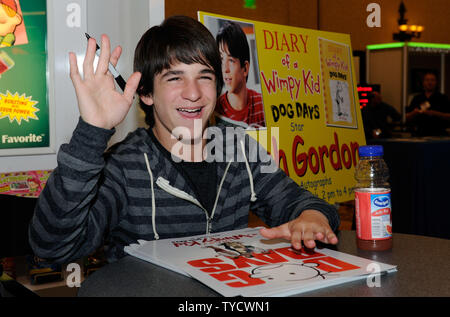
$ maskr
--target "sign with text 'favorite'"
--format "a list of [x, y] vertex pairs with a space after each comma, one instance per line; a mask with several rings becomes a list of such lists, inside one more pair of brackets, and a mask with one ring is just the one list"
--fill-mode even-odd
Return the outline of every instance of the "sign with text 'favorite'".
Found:
[[11, 0], [0, 3], [0, 112], [0, 150], [19, 149], [41, 148], [50, 146], [50, 127], [47, 79], [48, 74], [47, 63], [47, 46], [46, 42], [47, 28], [47, 9], [45, 0]]

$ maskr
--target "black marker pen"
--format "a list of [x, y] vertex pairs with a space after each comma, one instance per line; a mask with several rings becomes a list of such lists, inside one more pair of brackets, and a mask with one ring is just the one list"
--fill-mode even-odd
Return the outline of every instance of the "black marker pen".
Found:
[[[108, 64], [108, 69], [110, 72], [114, 77], [119, 87], [123, 90], [124, 92], [126, 83], [120, 74], [110, 62]], [[97, 43], [96, 46], [96, 54], [99, 58], [100, 56], [100, 48]], [[85, 34], [87, 39], [89, 40], [90, 36], [86, 33]]]

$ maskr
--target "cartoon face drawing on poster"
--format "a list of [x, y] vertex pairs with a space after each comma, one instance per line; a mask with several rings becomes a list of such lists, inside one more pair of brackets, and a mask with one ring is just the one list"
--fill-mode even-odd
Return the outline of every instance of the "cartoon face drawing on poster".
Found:
[[16, 38], [16, 34], [15, 34], [17, 26], [21, 24], [23, 20], [22, 16], [18, 12], [17, 4], [15, 0], [0, 0], [0, 47], [8, 47], [14, 45]]
[[330, 89], [332, 98], [333, 112], [333, 121], [340, 121], [351, 122], [352, 119], [350, 109], [350, 104], [348, 83], [343, 81], [337, 80], [330, 80]]
[[252, 270], [250, 277], [253, 278], [290, 282], [291, 281], [301, 281], [315, 279], [313, 278], [325, 279], [329, 272], [321, 273], [321, 271], [316, 268], [319, 264], [315, 263], [283, 263], [279, 264], [268, 265], [259, 267]]

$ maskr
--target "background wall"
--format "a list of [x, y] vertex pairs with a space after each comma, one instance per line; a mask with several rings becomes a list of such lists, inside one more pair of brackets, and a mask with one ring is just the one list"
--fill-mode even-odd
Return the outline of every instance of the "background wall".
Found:
[[[328, 31], [351, 34], [352, 48], [356, 50], [365, 50], [366, 45], [380, 43], [393, 42], [391, 34], [397, 31], [398, 8], [401, 0], [262, 0], [255, 0], [256, 9], [247, 9], [243, 7], [245, 0], [229, 0], [225, 2], [221, 0], [166, 0], [165, 8], [166, 16], [182, 14], [196, 18], [198, 10], [220, 14], [279, 24], [318, 29]], [[425, 29], [419, 41], [423, 42], [446, 43], [450, 42], [448, 18], [450, 14], [449, 0], [403, 0], [407, 9], [406, 16], [408, 23], [425, 25]], [[378, 3], [381, 8], [381, 27], [369, 28], [366, 23], [367, 16], [371, 13], [366, 10], [368, 3]]]
[[[164, 16], [179, 14], [187, 15], [196, 18], [198, 10], [261, 21], [351, 34], [353, 50], [365, 50], [366, 45], [370, 44], [392, 42], [392, 33], [397, 31], [398, 7], [401, 0], [255, 0], [256, 9], [244, 9], [244, 0], [135, 0], [131, 1], [111, 0], [47, 0], [49, 20], [49, 62], [51, 86], [49, 91], [51, 107], [54, 107], [53, 153], [36, 155], [12, 156], [0, 156], [0, 172], [5, 172], [44, 169], [53, 169], [56, 165], [56, 153], [60, 145], [69, 141], [79, 115], [74, 91], [69, 76], [68, 51], [77, 52], [79, 64], [82, 64], [86, 43], [84, 31], [97, 38], [103, 33], [109, 34], [113, 45], [123, 45], [123, 54], [117, 68], [126, 80], [132, 72], [133, 52], [139, 38], [150, 25], [159, 24]], [[406, 16], [409, 23], [425, 25], [425, 30], [419, 40], [425, 42], [450, 43], [450, 28], [448, 22], [450, 8], [448, 0], [404, 0], [407, 9]], [[141, 113], [136, 104], [123, 124], [119, 126], [111, 142], [115, 142], [121, 139], [131, 130], [144, 124]], [[70, 29], [66, 27], [67, 7], [68, 3], [80, 3], [82, 11], [81, 27]], [[381, 27], [369, 28], [365, 23], [369, 14], [366, 10], [368, 4], [374, 2], [381, 6]], [[445, 65], [450, 68], [450, 61]]]

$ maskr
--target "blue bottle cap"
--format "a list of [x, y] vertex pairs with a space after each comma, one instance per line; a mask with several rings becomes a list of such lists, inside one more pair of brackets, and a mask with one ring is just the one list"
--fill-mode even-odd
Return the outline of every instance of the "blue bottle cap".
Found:
[[382, 145], [371, 145], [367, 146], [360, 146], [359, 149], [359, 155], [360, 157], [375, 156], [383, 156], [384, 152], [383, 147]]

